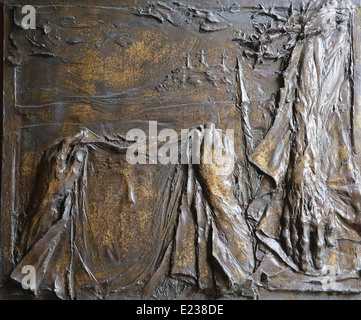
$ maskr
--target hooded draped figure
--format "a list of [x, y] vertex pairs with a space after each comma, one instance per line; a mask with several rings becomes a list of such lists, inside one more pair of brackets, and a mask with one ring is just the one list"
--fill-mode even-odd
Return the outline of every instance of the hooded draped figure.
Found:
[[[193, 292], [195, 288], [208, 295], [236, 293], [252, 297], [253, 248], [250, 230], [238, 205], [231, 195], [223, 194], [225, 203], [217, 204], [217, 200], [209, 202], [209, 194], [203, 192], [199, 179], [201, 169], [192, 164], [189, 138], [182, 144], [187, 164], [129, 164], [125, 153], [128, 147], [121, 138], [114, 139], [98, 135], [85, 127], [79, 132], [60, 141], [46, 151], [39, 169], [33, 200], [29, 208], [17, 253], [17, 264], [10, 277], [20, 282], [24, 279], [23, 268], [30, 265], [36, 269], [34, 289], [37, 294], [47, 290], [53, 291], [61, 299], [109, 299], [123, 297], [148, 297], [166, 290], [175, 291], [175, 296], [179, 293], [177, 288], [189, 288]], [[206, 179], [221, 181], [224, 191], [232, 186], [228, 180], [232, 175], [232, 170], [227, 177], [203, 173]], [[190, 130], [202, 138], [203, 126]], [[212, 135], [218, 135], [213, 124], [209, 129]]]
[[[283, 77], [284, 87], [280, 90], [277, 113], [273, 123], [263, 140], [256, 146], [249, 160], [272, 179], [274, 190], [271, 200], [258, 226], [256, 234], [261, 241], [274, 251], [293, 269], [311, 273], [318, 269], [322, 269], [325, 259], [325, 248], [335, 245], [334, 240], [343, 235], [337, 234], [340, 229], [347, 230], [351, 233], [358, 230], [361, 211], [361, 198], [359, 174], [354, 162], [353, 119], [353, 71], [352, 38], [352, 11], [347, 1], [316, 0], [311, 2], [304, 17], [303, 24], [296, 44], [291, 53], [289, 61]], [[266, 188], [261, 188], [260, 197], [268, 192]]]

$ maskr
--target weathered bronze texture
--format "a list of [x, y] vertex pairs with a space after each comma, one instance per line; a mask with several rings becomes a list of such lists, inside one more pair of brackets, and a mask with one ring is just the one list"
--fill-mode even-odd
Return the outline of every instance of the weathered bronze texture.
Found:
[[[286, 298], [300, 297], [327, 298], [329, 294], [359, 296], [361, 289], [361, 99], [361, 8], [359, 2], [350, 0], [264, 1], [260, 5], [250, 0], [168, 1], [123, 0], [91, 1], [32, 1], [36, 16], [36, 29], [24, 29], [22, 8], [29, 4], [22, 0], [9, 1], [4, 3], [4, 66], [3, 147], [0, 240], [0, 272], [3, 297], [15, 294], [42, 299], [51, 295], [63, 299], [182, 298], [225, 299]], [[21, 288], [25, 266], [35, 269], [32, 293]], [[145, 161], [131, 164], [127, 154], [136, 141], [139, 145], [137, 153]], [[145, 133], [145, 141], [128, 137], [133, 128]], [[165, 163], [160, 151], [169, 145], [170, 163]], [[219, 171], [228, 165], [224, 159], [233, 159], [231, 171]], [[196, 141], [200, 152], [198, 161], [194, 162]], [[176, 135], [166, 135], [170, 128]], [[208, 141], [215, 147], [208, 151]], [[215, 150], [222, 150], [223, 159]], [[233, 136], [225, 135], [232, 129]]]

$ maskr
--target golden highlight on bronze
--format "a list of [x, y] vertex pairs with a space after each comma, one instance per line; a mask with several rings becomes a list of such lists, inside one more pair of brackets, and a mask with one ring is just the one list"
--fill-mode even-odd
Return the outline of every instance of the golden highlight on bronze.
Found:
[[[340, 297], [361, 298], [361, 8], [357, 0], [278, 0], [256, 2], [249, 0], [231, 2], [224, 0], [195, 1], [187, 0], [175, 1], [121, 0], [97, 1], [36, 0], [26, 4], [24, 0], [4, 0], [4, 76], [0, 237], [0, 299], [19, 297], [25, 299], [185, 299], [190, 300], [296, 298], [318, 299]], [[184, 314], [222, 314], [224, 309], [221, 305], [184, 304], [178, 311]], [[169, 307], [155, 306], [144, 302], [137, 307], [136, 314], [169, 317], [177, 311]]]

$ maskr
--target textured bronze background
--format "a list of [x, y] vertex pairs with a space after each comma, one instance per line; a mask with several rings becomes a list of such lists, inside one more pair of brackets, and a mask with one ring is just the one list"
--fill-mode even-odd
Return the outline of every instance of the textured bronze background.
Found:
[[[361, 186], [360, 182], [361, 150], [361, 32], [360, 28], [361, 10], [358, 1], [338, 0], [285, 1], [277, 0], [256, 2], [248, 0], [170, 1], [120, 0], [92, 1], [31, 1], [13, 0], [4, 3], [4, 67], [3, 148], [0, 239], [1, 297], [84, 299], [155, 298], [218, 298], [235, 299], [359, 297], [361, 286]], [[149, 121], [157, 121], [158, 129], [190, 129], [200, 132], [207, 128], [214, 133], [214, 141], [221, 144], [215, 129], [235, 129], [235, 166], [233, 174], [218, 176], [214, 165], [200, 164], [130, 164], [124, 159], [129, 142], [124, 139], [129, 129], [140, 128], [148, 133]], [[32, 292], [21, 289], [22, 269], [27, 264], [36, 268], [36, 289]], [[36, 29], [23, 30], [21, 7], [29, 3], [36, 8]]]

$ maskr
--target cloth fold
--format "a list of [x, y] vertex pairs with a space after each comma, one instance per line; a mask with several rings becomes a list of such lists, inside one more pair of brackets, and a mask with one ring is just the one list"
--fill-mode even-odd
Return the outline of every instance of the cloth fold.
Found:
[[[195, 175], [191, 159], [192, 151], [189, 138], [183, 147], [187, 148], [188, 165], [128, 165], [125, 159], [126, 147], [123, 142], [104, 138], [87, 129], [83, 129], [78, 133], [61, 141], [47, 151], [39, 170], [41, 185], [36, 186], [37, 190], [34, 205], [28, 214], [18, 252], [19, 261], [12, 274], [12, 278], [20, 282], [23, 278], [22, 269], [25, 265], [33, 265], [36, 271], [35, 292], [52, 289], [61, 299], [99, 299], [117, 296], [147, 297], [161, 286], [164, 279], [169, 277], [190, 284], [207, 293], [225, 294], [235, 289], [247, 295], [252, 295], [251, 264], [247, 261], [238, 261], [229, 248], [237, 243], [222, 241], [223, 230], [232, 227], [218, 223]], [[107, 192], [104, 181], [100, 183], [102, 190], [97, 186], [98, 179], [109, 179], [106, 184], [119, 188], [111, 193]], [[145, 224], [141, 238], [137, 237], [137, 230]], [[240, 226], [249, 232], [247, 224]], [[201, 125], [197, 130], [203, 130]]]

